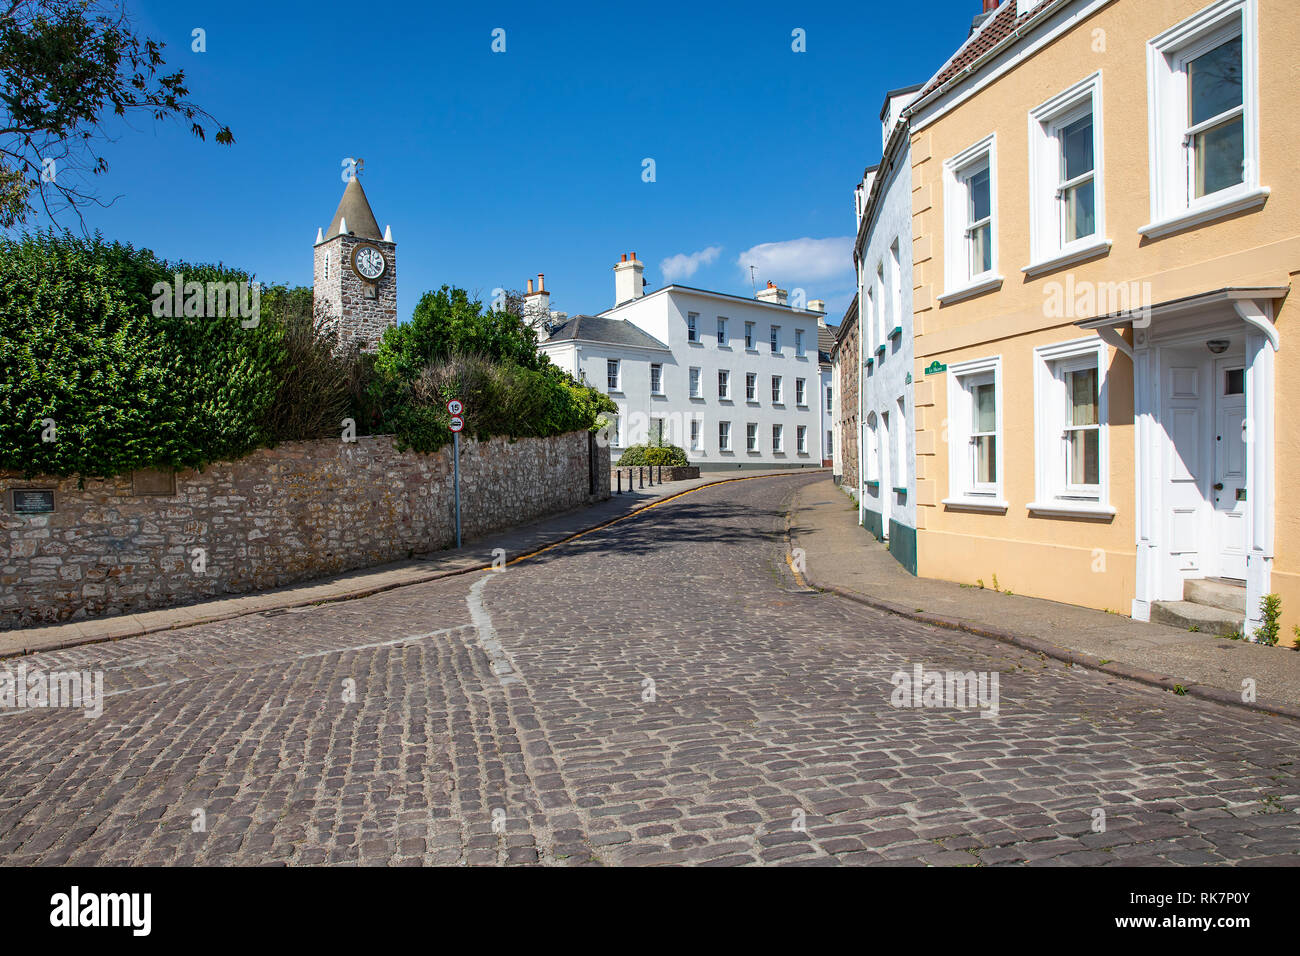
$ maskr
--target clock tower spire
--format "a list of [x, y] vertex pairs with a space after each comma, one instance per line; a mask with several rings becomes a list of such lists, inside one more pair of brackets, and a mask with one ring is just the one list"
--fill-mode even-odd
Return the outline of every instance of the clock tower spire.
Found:
[[386, 329], [397, 324], [396, 291], [396, 251], [390, 226], [382, 235], [359, 179], [352, 173], [328, 229], [318, 233], [314, 248], [314, 309], [316, 324], [324, 331], [337, 335], [339, 349], [359, 343], [364, 350], [373, 352]]

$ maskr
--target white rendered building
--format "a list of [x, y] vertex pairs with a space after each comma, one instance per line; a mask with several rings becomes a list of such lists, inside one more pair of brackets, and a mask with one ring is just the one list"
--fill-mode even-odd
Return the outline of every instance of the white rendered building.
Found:
[[597, 316], [578, 315], [550, 325], [550, 334], [538, 346], [556, 365], [608, 392], [620, 408], [611, 450], [614, 462], [628, 445], [661, 441], [684, 448], [692, 462], [713, 469], [817, 468], [822, 466], [827, 421], [824, 373], [819, 360], [819, 312], [788, 306], [786, 292], [770, 283], [754, 299], [677, 285], [644, 292], [643, 263], [632, 254], [615, 265], [616, 305]]

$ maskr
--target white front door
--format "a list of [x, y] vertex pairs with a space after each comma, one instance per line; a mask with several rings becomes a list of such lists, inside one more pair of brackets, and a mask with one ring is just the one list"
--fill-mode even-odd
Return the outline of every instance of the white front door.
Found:
[[1246, 452], [1245, 425], [1247, 417], [1246, 380], [1243, 360], [1237, 359], [1219, 359], [1215, 364], [1215, 463], [1212, 490], [1219, 576], [1244, 580], [1246, 576]]
[[1207, 554], [1213, 562], [1214, 546], [1210, 533], [1212, 518], [1209, 497], [1213, 456], [1207, 447], [1213, 406], [1211, 376], [1212, 364], [1207, 358], [1190, 351], [1167, 349], [1163, 366], [1162, 423], [1165, 431], [1163, 515], [1165, 526], [1166, 556], [1175, 575], [1183, 579], [1204, 577]]

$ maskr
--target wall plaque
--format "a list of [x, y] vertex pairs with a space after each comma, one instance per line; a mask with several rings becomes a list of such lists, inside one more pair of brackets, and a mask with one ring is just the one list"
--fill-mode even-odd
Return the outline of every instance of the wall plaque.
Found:
[[53, 489], [12, 489], [12, 505], [14, 514], [39, 514], [50, 513], [55, 510], [55, 493]]
[[144, 469], [132, 471], [132, 493], [136, 496], [156, 495], [169, 496], [175, 494], [175, 472], [171, 470]]

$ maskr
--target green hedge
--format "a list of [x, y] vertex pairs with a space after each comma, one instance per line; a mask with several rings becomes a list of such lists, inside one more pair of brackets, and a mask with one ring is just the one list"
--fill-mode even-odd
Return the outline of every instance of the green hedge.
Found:
[[108, 476], [143, 467], [198, 467], [209, 461], [237, 458], [267, 441], [265, 414], [277, 390], [276, 372], [283, 355], [280, 331], [272, 322], [245, 328], [239, 316], [212, 319], [154, 315], [158, 286], [181, 272], [186, 281], [244, 282], [251, 277], [237, 270], [162, 261], [148, 250], [65, 234], [39, 233], [17, 240], [0, 238], [0, 468], [26, 474]]
[[618, 461], [617, 466], [684, 466], [688, 465], [686, 453], [682, 448], [672, 445], [654, 446], [634, 445], [628, 447]]

